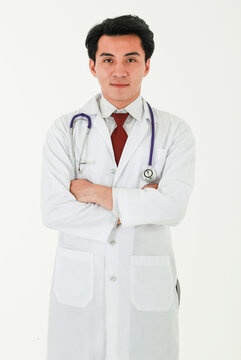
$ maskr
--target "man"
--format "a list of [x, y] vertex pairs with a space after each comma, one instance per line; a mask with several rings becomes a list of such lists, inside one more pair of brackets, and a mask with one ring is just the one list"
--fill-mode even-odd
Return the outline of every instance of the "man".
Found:
[[[137, 16], [126, 15], [104, 21], [90, 29], [86, 39], [86, 46], [88, 50], [90, 71], [99, 81], [101, 91], [82, 107], [55, 120], [48, 132], [44, 146], [42, 176], [42, 216], [45, 225], [59, 231], [59, 236], [50, 299], [47, 359], [53, 360], [177, 360], [179, 349], [178, 317], [180, 292], [170, 234], [169, 226], [177, 225], [185, 215], [189, 198], [194, 184], [195, 142], [190, 126], [183, 119], [152, 107], [154, 124], [154, 146], [151, 166], [149, 161], [153, 126], [151, 111], [146, 101], [141, 96], [141, 82], [150, 70], [150, 59], [154, 50], [153, 34], [146, 23]], [[71, 121], [76, 114], [87, 114], [91, 120], [91, 126], [81, 157], [79, 150], [87, 130], [84, 116], [70, 129]], [[147, 168], [155, 169], [156, 175], [148, 181], [142, 175]], [[71, 135], [74, 128], [78, 135]]]

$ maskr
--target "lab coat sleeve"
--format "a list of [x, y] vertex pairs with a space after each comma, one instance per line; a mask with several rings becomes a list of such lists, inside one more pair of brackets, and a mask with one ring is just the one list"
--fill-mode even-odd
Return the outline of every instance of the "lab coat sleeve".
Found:
[[52, 125], [48, 131], [43, 148], [41, 185], [41, 211], [43, 224], [50, 228], [79, 237], [102, 242], [106, 242], [112, 229], [116, 226], [118, 220], [111, 210], [108, 210], [98, 204], [81, 202], [77, 201], [74, 195], [70, 191], [70, 181], [75, 179], [73, 164], [70, 157], [66, 132], [61, 122], [57, 119]]
[[184, 120], [179, 123], [175, 130], [167, 152], [164, 168], [157, 189], [153, 188], [138, 189], [128, 188], [117, 188], [117, 199], [120, 215], [120, 220], [123, 227], [142, 225], [146, 224], [167, 225], [175, 226], [183, 219], [186, 213], [188, 201], [194, 185], [195, 169], [195, 139], [189, 125]]
[[117, 195], [118, 197], [117, 190], [118, 192], [117, 188], [113, 187], [112, 188], [112, 196], [113, 204], [113, 208], [112, 210], [114, 214], [117, 218], [118, 219], [120, 215], [118, 205], [118, 199]]

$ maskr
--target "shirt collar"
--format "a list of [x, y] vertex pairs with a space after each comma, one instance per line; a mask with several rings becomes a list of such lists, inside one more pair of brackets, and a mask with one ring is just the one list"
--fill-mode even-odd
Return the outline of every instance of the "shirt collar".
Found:
[[100, 111], [100, 112], [103, 118], [105, 118], [110, 117], [113, 112], [121, 113], [126, 112], [127, 112], [134, 118], [138, 120], [142, 120], [143, 108], [143, 103], [142, 99], [141, 94], [132, 102], [124, 108], [122, 109], [118, 109], [105, 98], [104, 97], [102, 93], [98, 103]]

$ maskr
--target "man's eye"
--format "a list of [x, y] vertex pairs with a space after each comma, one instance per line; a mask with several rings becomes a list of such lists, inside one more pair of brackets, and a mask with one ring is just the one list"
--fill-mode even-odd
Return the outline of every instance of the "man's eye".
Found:
[[131, 62], [135, 62], [136, 60], [132, 58], [129, 58], [128, 61], [131, 60]]
[[108, 62], [112, 61], [112, 59], [105, 59], [104, 62]]

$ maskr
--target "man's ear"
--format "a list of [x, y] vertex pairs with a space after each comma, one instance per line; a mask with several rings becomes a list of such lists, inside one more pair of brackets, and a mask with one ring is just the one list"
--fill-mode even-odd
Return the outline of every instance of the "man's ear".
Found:
[[89, 66], [90, 70], [94, 77], [98, 77], [97, 76], [95, 68], [95, 65], [93, 60], [89, 58]]
[[150, 58], [146, 61], [145, 66], [144, 77], [147, 75], [150, 69]]

